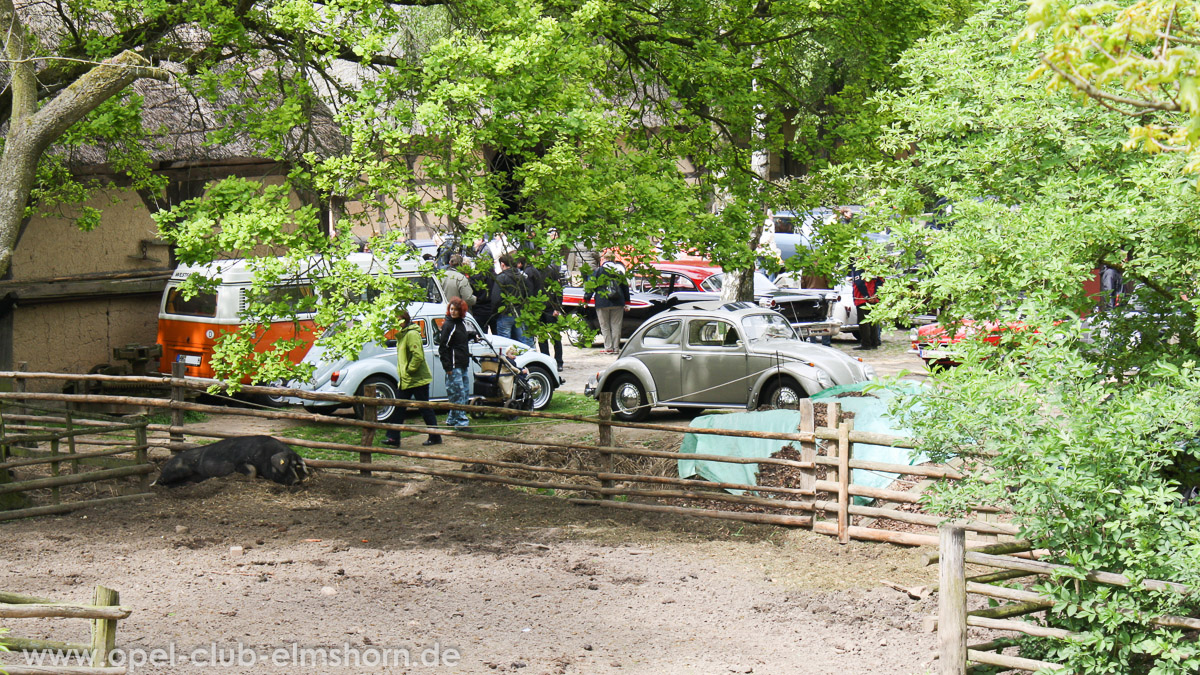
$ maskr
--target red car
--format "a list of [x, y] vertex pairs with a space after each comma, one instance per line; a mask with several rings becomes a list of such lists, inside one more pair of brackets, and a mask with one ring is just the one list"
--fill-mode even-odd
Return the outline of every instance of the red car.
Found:
[[949, 367], [958, 365], [952, 345], [959, 343], [968, 338], [977, 338], [993, 345], [999, 345], [1005, 333], [1038, 332], [1019, 320], [1007, 323], [991, 322], [981, 322], [965, 319], [952, 328], [936, 324], [925, 325], [911, 332], [912, 353], [916, 353], [929, 366]]
[[[721, 268], [704, 261], [656, 261], [648, 264], [657, 272], [656, 276], [635, 275], [630, 282], [631, 299], [629, 311], [624, 314], [623, 334], [629, 335], [646, 320], [662, 311], [682, 303], [719, 299], [725, 274]], [[754, 283], [755, 298], [760, 305], [778, 311], [785, 316], [802, 337], [837, 334], [840, 324], [829, 319], [830, 299], [828, 292], [777, 288], [763, 273], [755, 272]], [[592, 300], [584, 304], [584, 289], [579, 287], [565, 287], [563, 305], [566, 310], [582, 313], [594, 330], [597, 326]]]

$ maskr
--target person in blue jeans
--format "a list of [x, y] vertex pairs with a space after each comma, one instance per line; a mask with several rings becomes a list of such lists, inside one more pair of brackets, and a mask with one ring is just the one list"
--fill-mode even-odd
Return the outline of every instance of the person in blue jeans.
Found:
[[[453, 297], [448, 301], [446, 318], [439, 333], [438, 346], [439, 357], [446, 374], [447, 392], [450, 403], [466, 405], [470, 394], [470, 360], [468, 328], [464, 318], [468, 310], [467, 304], [461, 297]], [[460, 430], [465, 429], [469, 426], [469, 419], [464, 411], [450, 410], [446, 418], [446, 424]]]
[[497, 259], [502, 271], [496, 276], [491, 295], [491, 304], [494, 312], [495, 332], [499, 336], [523, 342], [524, 337], [516, 319], [521, 307], [528, 295], [528, 289], [525, 277], [515, 265], [511, 254], [505, 253]]

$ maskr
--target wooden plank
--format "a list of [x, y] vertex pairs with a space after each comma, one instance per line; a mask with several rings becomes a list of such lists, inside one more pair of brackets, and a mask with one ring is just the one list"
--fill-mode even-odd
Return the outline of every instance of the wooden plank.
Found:
[[94, 506], [135, 500], [153, 496], [153, 493], [143, 493], [65, 503], [57, 505], [51, 505], [10, 510], [0, 511], [0, 521], [12, 520], [21, 518], [60, 514]]
[[[944, 517], [932, 515], [893, 510], [884, 508], [860, 506], [851, 504], [848, 509], [850, 515], [892, 520], [905, 523], [923, 525], [936, 528], [947, 521]], [[985, 533], [1002, 534], [1016, 534], [1016, 528], [1000, 524], [975, 521], [952, 520], [951, 524], [959, 525], [970, 531]], [[825, 510], [832, 510], [838, 506], [835, 502], [818, 501], [818, 508]]]
[[[598, 429], [597, 442], [602, 447], [609, 447], [614, 445], [612, 438], [612, 401], [613, 393], [609, 391], [598, 392]], [[614, 455], [610, 452], [602, 452], [600, 454], [600, 467], [604, 473], [614, 473]], [[601, 488], [613, 488], [614, 480], [601, 478]], [[603, 499], [612, 499], [607, 494]]]
[[1036, 637], [1052, 638], [1066, 640], [1078, 634], [1062, 629], [1036, 625], [1021, 621], [1002, 619], [993, 619], [969, 615], [965, 617], [967, 626], [1017, 632]]
[[[371, 427], [365, 427], [361, 430], [360, 445], [366, 447], [374, 447], [376, 429]], [[373, 421], [378, 420], [378, 406], [373, 403], [369, 403], [364, 408], [363, 419]], [[368, 384], [364, 389], [364, 396], [373, 400], [377, 399], [377, 390], [375, 384]], [[372, 451], [367, 450], [359, 452], [359, 462], [368, 466], [372, 460]], [[369, 477], [371, 473], [369, 468], [360, 469], [360, 475]]]
[[60, 603], [56, 604], [0, 604], [0, 618], [75, 618], [113, 620], [126, 618], [131, 614], [131, 610], [120, 607], [68, 604]]
[[939, 550], [941, 554], [939, 569], [939, 591], [938, 638], [939, 674], [944, 675], [960, 675], [965, 671], [967, 663], [967, 629], [968, 621], [966, 605], [965, 566], [965, 529], [955, 526], [945, 525], [939, 528]]
[[838, 472], [838, 507], [837, 511], [838, 539], [839, 543], [844, 545], [849, 543], [850, 537], [848, 532], [850, 499], [849, 488], [851, 477], [850, 460], [853, 447], [848, 437], [853, 426], [853, 420], [847, 420], [839, 423], [838, 456], [839, 463]]
[[[1074, 568], [1063, 565], [971, 552], [966, 553], [966, 562], [1002, 569], [1020, 570], [1038, 574], [1050, 575], [1057, 571], [1074, 571]], [[1093, 571], [1085, 575], [1086, 580], [1122, 587], [1130, 587], [1134, 585], [1125, 576], [1111, 572]], [[1190, 593], [1193, 589], [1183, 584], [1154, 580], [1142, 580], [1140, 587], [1151, 590], [1173, 590], [1183, 593]]]
[[598, 500], [576, 499], [569, 499], [570, 503], [581, 505], [603, 506], [613, 508], [674, 514], [768, 524], [800, 527], [809, 526], [810, 517], [775, 514], [768, 514], [698, 509], [647, 504], [635, 502], [625, 502]]
[[70, 643], [51, 640], [9, 637], [0, 639], [0, 646], [6, 647], [11, 651], [41, 651], [72, 655], [90, 651], [92, 645], [88, 644]]
[[974, 650], [968, 650], [967, 657], [970, 661], [986, 665], [994, 665], [1019, 670], [1033, 672], [1044, 669], [1057, 670], [1066, 670], [1064, 665], [1021, 657], [999, 654], [988, 651]]
[[[117, 623], [115, 619], [125, 618], [131, 613], [124, 609], [124, 616], [109, 618], [99, 618], [93, 622], [91, 663], [91, 667], [104, 667], [109, 665], [109, 655], [115, 648]], [[98, 606], [115, 606], [119, 604], [119, 595], [117, 591], [98, 585], [95, 589], [93, 603]]]
[[[810, 466], [801, 469], [800, 482], [800, 488], [813, 496], [804, 496], [804, 501], [812, 507], [812, 521], [814, 525], [817, 521], [817, 514], [815, 498], [816, 464], [817, 452], [815, 439], [811, 441], [802, 441], [800, 454], [801, 462]], [[801, 414], [801, 422], [798, 430], [803, 434], [812, 433], [815, 429], [815, 412], [813, 403], [810, 398], [805, 398], [800, 401], [799, 410]]]
[[152, 464], [145, 464], [112, 469], [105, 469], [78, 474], [29, 480], [19, 482], [0, 485], [0, 494], [80, 484], [153, 472], [157, 468]]

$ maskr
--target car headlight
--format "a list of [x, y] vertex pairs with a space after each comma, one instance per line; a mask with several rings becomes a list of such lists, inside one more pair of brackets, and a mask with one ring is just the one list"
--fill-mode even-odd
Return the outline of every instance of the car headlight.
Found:
[[835, 383], [824, 369], [817, 368], [817, 382], [824, 388], [832, 387]]
[[773, 302], [771, 298], [767, 297], [760, 298], [758, 303], [760, 307], [767, 308], [771, 308]]
[[862, 363], [862, 369], [865, 379], [869, 380], [873, 380], [877, 377], [875, 369], [870, 364]]

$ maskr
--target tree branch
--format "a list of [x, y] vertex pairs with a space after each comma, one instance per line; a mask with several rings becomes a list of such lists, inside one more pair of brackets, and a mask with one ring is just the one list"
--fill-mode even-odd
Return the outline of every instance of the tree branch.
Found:
[[[1043, 55], [1040, 60], [1057, 74], [1065, 79], [1077, 89], [1110, 110], [1132, 117], [1142, 116], [1153, 111], [1179, 111], [1179, 106], [1174, 104], [1147, 99], [1132, 99], [1107, 93], [1093, 85], [1082, 77], [1066, 72], [1053, 63]], [[1136, 112], [1127, 111], [1108, 104], [1106, 102], [1114, 103], [1143, 109]]]

